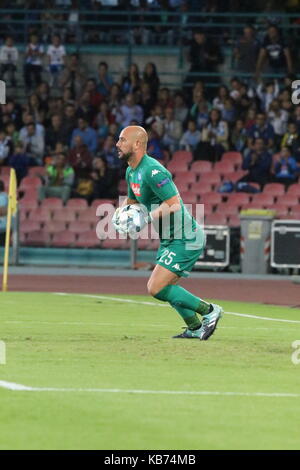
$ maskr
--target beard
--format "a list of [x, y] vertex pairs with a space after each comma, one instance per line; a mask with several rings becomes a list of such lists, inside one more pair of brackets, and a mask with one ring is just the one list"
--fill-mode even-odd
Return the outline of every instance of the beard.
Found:
[[118, 154], [119, 159], [124, 161], [128, 162], [129, 159], [133, 156], [133, 152], [132, 151], [125, 153], [124, 153], [120, 151], [119, 156]]

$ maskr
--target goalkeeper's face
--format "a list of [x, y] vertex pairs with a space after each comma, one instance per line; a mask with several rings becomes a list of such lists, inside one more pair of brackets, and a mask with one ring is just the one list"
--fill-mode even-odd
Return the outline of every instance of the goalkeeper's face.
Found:
[[118, 150], [118, 155], [119, 159], [127, 161], [133, 156], [134, 152], [134, 145], [133, 141], [130, 137], [130, 135], [128, 135], [122, 131], [116, 144], [117, 152]]

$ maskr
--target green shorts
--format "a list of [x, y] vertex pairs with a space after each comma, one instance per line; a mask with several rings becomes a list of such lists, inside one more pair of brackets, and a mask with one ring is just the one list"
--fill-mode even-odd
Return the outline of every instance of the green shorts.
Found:
[[167, 242], [163, 240], [158, 250], [156, 260], [158, 264], [181, 277], [188, 277], [191, 270], [203, 252], [205, 245], [205, 237], [204, 233], [202, 238], [196, 242], [185, 241], [176, 239]]

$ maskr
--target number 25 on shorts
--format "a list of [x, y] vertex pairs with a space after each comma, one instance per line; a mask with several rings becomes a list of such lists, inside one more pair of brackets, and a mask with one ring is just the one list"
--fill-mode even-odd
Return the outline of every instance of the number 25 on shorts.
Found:
[[165, 248], [164, 252], [161, 257], [159, 261], [164, 263], [164, 264], [169, 266], [173, 261], [173, 257], [176, 256], [176, 253], [170, 251], [166, 249]]

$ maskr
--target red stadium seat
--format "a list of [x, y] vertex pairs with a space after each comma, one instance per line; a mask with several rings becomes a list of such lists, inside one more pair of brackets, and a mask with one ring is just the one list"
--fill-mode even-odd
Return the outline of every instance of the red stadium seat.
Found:
[[66, 230], [66, 223], [63, 221], [58, 221], [52, 220], [50, 221], [44, 225], [44, 231], [48, 232], [48, 233], [52, 234], [64, 231]]
[[19, 190], [24, 190], [33, 188], [37, 188], [42, 185], [42, 182], [40, 178], [38, 177], [31, 176], [27, 176], [23, 178], [20, 185]]
[[239, 227], [240, 225], [240, 217], [237, 215], [230, 215], [228, 219], [228, 223], [229, 227]]
[[252, 202], [255, 203], [259, 204], [259, 206], [264, 206], [269, 205], [274, 203], [274, 198], [272, 194], [273, 193], [257, 193], [259, 194], [254, 194], [252, 198]]
[[205, 224], [206, 226], [211, 225], [227, 225], [227, 219], [225, 215], [224, 214], [214, 213], [212, 214], [208, 214], [205, 218]]
[[189, 183], [182, 182], [178, 181], [178, 184], [177, 182], [176, 186], [179, 192], [182, 192], [190, 190], [188, 189], [189, 187]]
[[276, 196], [280, 196], [284, 194], [285, 194], [285, 187], [283, 184], [279, 183], [269, 183], [265, 185], [263, 189], [263, 193], [266, 193], [271, 194], [276, 197]]
[[237, 182], [247, 174], [247, 172], [243, 170], [235, 170], [234, 172], [230, 172], [225, 174], [224, 175], [223, 179], [227, 181], [232, 181], [230, 182], [235, 183]]
[[46, 198], [41, 201], [41, 207], [44, 208], [48, 208], [49, 210], [54, 209], [62, 209], [63, 207], [63, 203], [62, 199], [55, 197], [48, 197], [50, 198]]
[[289, 211], [287, 206], [285, 205], [276, 203], [276, 204], [267, 205], [266, 208], [271, 210], [275, 210], [276, 212], [276, 218], [277, 216], [281, 218], [287, 216], [288, 216]]
[[212, 170], [222, 175], [227, 175], [229, 172], [229, 174], [235, 171], [235, 167], [233, 162], [224, 160], [226, 161], [222, 161], [216, 162]]
[[6, 176], [10, 176], [10, 173], [11, 167], [7, 166], [0, 166], [0, 180], [3, 180], [3, 177]]
[[28, 233], [36, 231], [39, 231], [41, 227], [39, 222], [38, 221], [28, 220], [20, 220], [20, 232], [24, 233]]
[[19, 202], [19, 208], [23, 210], [23, 209], [27, 211], [29, 210], [36, 209], [38, 206], [38, 202], [35, 198], [33, 199], [29, 199], [31, 198], [26, 199], [22, 198]]
[[36, 200], [38, 203], [38, 188], [28, 188], [20, 192], [24, 195], [22, 197], [22, 201], [27, 200]]
[[300, 206], [297, 206], [292, 208], [290, 213], [289, 218], [296, 220], [300, 220]]
[[184, 192], [180, 193], [180, 196], [185, 204], [191, 204], [196, 203], [198, 202], [198, 198], [197, 194], [192, 193], [188, 191], [186, 192]]
[[223, 154], [221, 158], [221, 161], [228, 161], [232, 162], [235, 166], [237, 168], [241, 167], [243, 160], [242, 154], [240, 152], [232, 151], [228, 151]]
[[176, 185], [178, 183], [176, 182], [187, 183], [195, 183], [197, 175], [194, 173], [190, 171], [183, 171], [185, 172], [176, 173], [175, 182]]
[[219, 204], [218, 205], [216, 211], [216, 212], [221, 213], [227, 216], [236, 215], [239, 213], [239, 207], [236, 205], [228, 202], [224, 202]]
[[32, 246], [49, 246], [50, 242], [50, 234], [42, 230], [38, 230], [38, 231], [29, 232], [26, 237], [26, 239], [24, 242], [25, 245]]
[[100, 246], [101, 240], [98, 238], [95, 230], [89, 230], [89, 231], [79, 234], [78, 238], [75, 242], [75, 247], [89, 248], [98, 247]]
[[29, 220], [35, 220], [42, 223], [47, 223], [51, 220], [52, 216], [52, 215], [51, 211], [47, 208], [43, 207], [38, 207], [38, 208], [30, 210], [29, 213], [29, 217], [28, 215]]
[[231, 193], [227, 195], [227, 203], [235, 204], [236, 205], [240, 207], [244, 204], [245, 204], [249, 203], [250, 199], [250, 197], [248, 194], [240, 192], [236, 192], [238, 193]]
[[202, 160], [200, 161], [196, 161], [192, 163], [190, 170], [194, 172], [199, 175], [203, 173], [210, 172], [212, 171], [212, 163], [209, 161]]
[[65, 208], [57, 209], [53, 210], [52, 216], [54, 221], [62, 221], [66, 223], [68, 222], [72, 222], [76, 220], [76, 214], [75, 209], [71, 208], [63, 207]]
[[204, 204], [207, 204], [205, 203], [216, 205], [222, 202], [222, 196], [220, 193], [214, 192], [209, 192], [211, 193], [201, 194], [200, 202]]
[[216, 173], [213, 171], [211, 172], [207, 172], [200, 175], [200, 183], [210, 183], [210, 184], [215, 186], [220, 185], [221, 181], [221, 179], [220, 174]]
[[88, 204], [86, 200], [82, 198], [72, 198], [68, 200], [65, 207], [75, 209], [78, 213], [81, 211], [87, 210], [88, 206]]
[[75, 222], [70, 222], [69, 226], [69, 230], [77, 234], [83, 233], [88, 231], [91, 229], [89, 223], [85, 221], [73, 221]]
[[30, 167], [28, 170], [28, 176], [33, 177], [39, 177], [37, 176], [43, 177], [47, 175], [47, 171], [46, 167], [40, 166], [33, 166], [35, 167]]
[[104, 199], [96, 199], [92, 202], [91, 207], [96, 208], [100, 205], [105, 204], [110, 204], [114, 206], [116, 201], [113, 199], [106, 199], [102, 198]]
[[171, 160], [172, 161], [177, 163], [178, 162], [183, 162], [190, 163], [193, 159], [193, 153], [189, 151], [179, 150], [175, 152], [174, 153]]
[[293, 184], [288, 187], [287, 194], [290, 195], [298, 195], [300, 199], [300, 185], [299, 183], [295, 183]]
[[2, 175], [0, 175], [0, 180], [3, 181], [4, 187], [4, 189], [7, 193], [9, 190], [9, 182], [10, 176], [6, 174]]
[[299, 203], [299, 196], [296, 194], [289, 194], [287, 193], [277, 198], [277, 203], [280, 204], [284, 205], [288, 207], [293, 207], [298, 205]]
[[192, 190], [191, 191], [200, 195], [208, 193], [213, 192], [213, 185], [212, 187], [211, 183], [197, 182], [194, 186], [193, 184], [190, 190]]
[[169, 170], [172, 174], [176, 174], [180, 172], [184, 172], [188, 171], [188, 163], [184, 161], [181, 162], [179, 161], [174, 162], [176, 161], [171, 160], [168, 164], [167, 166], [168, 172]]
[[76, 239], [76, 234], [69, 231], [70, 230], [65, 230], [60, 232], [54, 233], [51, 242], [51, 246], [58, 247], [73, 247], [75, 243]]
[[139, 250], [147, 250], [149, 249], [151, 244], [149, 239], [138, 239], [137, 242], [137, 246]]
[[81, 211], [78, 215], [78, 221], [85, 222], [89, 222], [87, 223], [93, 224], [97, 223], [100, 219], [97, 215], [96, 217], [96, 208], [94, 207], [89, 207], [87, 210], [83, 211]]

